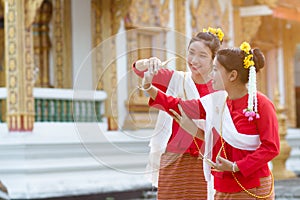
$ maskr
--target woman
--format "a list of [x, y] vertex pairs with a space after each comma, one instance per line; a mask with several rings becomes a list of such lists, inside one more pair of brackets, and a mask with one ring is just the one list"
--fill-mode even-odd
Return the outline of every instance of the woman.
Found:
[[[203, 141], [193, 137], [184, 130], [168, 115], [164, 112], [160, 112], [158, 118], [154, 134], [150, 142], [150, 156], [148, 169], [151, 173], [151, 180], [154, 186], [158, 187], [158, 192], [157, 196], [159, 200], [164, 199], [207, 199], [207, 185], [204, 177], [202, 165], [203, 161], [197, 157], [201, 154]], [[208, 30], [204, 30], [191, 39], [188, 48], [187, 62], [191, 72], [186, 73], [162, 68], [161, 61], [157, 58], [153, 57], [149, 59], [138, 60], [133, 66], [134, 72], [142, 78], [146, 70], [154, 74], [153, 80], [153, 84], [160, 89], [170, 95], [187, 99], [194, 99], [204, 96], [212, 91], [212, 82], [208, 76], [211, 71], [212, 62], [218, 49], [219, 49], [224, 35], [221, 29], [217, 29], [209, 28]]]
[[[271, 101], [264, 95], [256, 91], [256, 74], [260, 69], [264, 67], [264, 57], [262, 53], [259, 49], [251, 49], [250, 45], [244, 42], [240, 48], [224, 49], [218, 51], [213, 63], [213, 70], [212, 75], [213, 89], [218, 91], [207, 95], [199, 100], [183, 100], [166, 95], [151, 85], [152, 74], [148, 72], [145, 73], [143, 89], [147, 91], [151, 98], [149, 104], [173, 114], [170, 109], [180, 112], [178, 104], [182, 107], [182, 114], [186, 115], [190, 118], [202, 118], [203, 114], [206, 120], [205, 135], [199, 136], [205, 139], [205, 159], [210, 167], [204, 169], [207, 179], [211, 166], [214, 177], [215, 199], [274, 199], [273, 184], [274, 180], [268, 166], [268, 162], [279, 154], [279, 145], [278, 124], [274, 107]], [[196, 128], [187, 127], [195, 135]], [[176, 119], [180, 121], [182, 117], [174, 113]]]

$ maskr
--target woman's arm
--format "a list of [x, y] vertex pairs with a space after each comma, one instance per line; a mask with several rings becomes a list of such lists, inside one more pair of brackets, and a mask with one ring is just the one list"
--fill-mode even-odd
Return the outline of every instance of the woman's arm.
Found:
[[161, 62], [161, 60], [156, 57], [152, 57], [148, 59], [141, 59], [135, 62], [135, 68], [140, 71], [145, 71], [150, 68], [148, 67], [153, 67], [153, 69], [155, 73], [156, 74], [160, 68], [161, 69], [164, 66], [168, 64], [171, 61], [178, 58], [179, 57], [172, 57], [167, 60], [163, 62]]
[[[152, 84], [160, 90], [166, 92], [170, 81], [172, 76], [173, 76], [174, 71], [172, 70], [161, 68], [160, 63], [159, 65], [160, 61], [158, 58], [153, 57], [153, 58], [146, 59], [142, 59], [135, 62], [132, 67], [134, 73], [141, 78], [145, 77], [144, 76], [144, 73], [150, 69], [154, 71], [154, 76], [152, 82]], [[156, 62], [151, 62], [152, 65], [150, 67], [150, 59], [157, 60]], [[155, 71], [156, 68], [159, 71]], [[154, 66], [157, 65], [157, 67]]]
[[[151, 99], [149, 102], [149, 105], [165, 111], [169, 113], [180, 125], [184, 129], [189, 133], [194, 136], [198, 137], [200, 139], [204, 140], [204, 132], [197, 127], [195, 123], [190, 118], [196, 119], [200, 119], [200, 111], [205, 112], [200, 100], [190, 100], [184, 101], [178, 98], [175, 98], [171, 96], [168, 96], [164, 93], [152, 85], [153, 78], [155, 73], [154, 70], [149, 69], [148, 71], [144, 72], [144, 77], [142, 83], [142, 89], [147, 92]], [[157, 100], [157, 95], [159, 97]], [[183, 107], [182, 109], [181, 104]]]
[[248, 155], [243, 159], [236, 162], [241, 172], [245, 176], [249, 176], [264, 165], [266, 164], [279, 154], [280, 150], [280, 143], [278, 129], [278, 125], [275, 108], [271, 102], [265, 98], [266, 99], [259, 99], [260, 105], [259, 103], [260, 117], [257, 121], [257, 126], [258, 132], [260, 136], [261, 145], [252, 153]]
[[[197, 109], [201, 104], [199, 100], [190, 100], [184, 101], [178, 98], [176, 98], [167, 95], [150, 84], [145, 90], [149, 95], [152, 100], [150, 100], [149, 105], [161, 110], [165, 111], [171, 115], [180, 126], [190, 134], [195, 137], [200, 138], [198, 139], [204, 140], [204, 131], [198, 128], [196, 124], [194, 123], [190, 117], [192, 117], [195, 119], [199, 119], [200, 117], [200, 110], [201, 108]], [[202, 108], [202, 112], [205, 112], [203, 108]], [[183, 105], [185, 109], [182, 108]]]

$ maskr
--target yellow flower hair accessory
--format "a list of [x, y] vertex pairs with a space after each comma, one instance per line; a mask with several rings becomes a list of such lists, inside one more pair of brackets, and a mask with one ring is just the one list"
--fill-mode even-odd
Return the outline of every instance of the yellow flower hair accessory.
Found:
[[248, 42], [244, 42], [240, 45], [240, 49], [242, 50], [247, 54], [249, 54], [251, 49], [250, 44]]
[[248, 69], [250, 66], [254, 66], [253, 56], [254, 55], [250, 54], [244, 58], [244, 68]]
[[253, 56], [250, 51], [251, 51], [251, 48], [249, 44], [250, 43], [244, 42], [240, 45], [240, 49], [245, 52], [246, 55], [243, 62], [244, 66], [244, 68], [248, 69], [249, 67], [254, 66]]
[[210, 28], [206, 29], [204, 27], [203, 32], [207, 32], [212, 34], [216, 36], [217, 36], [221, 43], [223, 40], [224, 34], [222, 30], [219, 28], [215, 29], [215, 28], [208, 27]]
[[248, 92], [248, 104], [247, 108], [243, 110], [244, 115], [248, 118], [249, 122], [255, 119], [259, 119], [260, 117], [259, 112], [258, 114], [258, 109], [257, 104], [258, 106], [257, 96], [256, 77], [256, 73], [255, 64], [253, 60], [253, 55], [251, 52], [251, 47], [248, 42], [244, 42], [240, 45], [240, 49], [244, 52], [245, 56], [244, 60], [243, 61], [243, 65], [245, 69], [249, 69], [249, 73]]

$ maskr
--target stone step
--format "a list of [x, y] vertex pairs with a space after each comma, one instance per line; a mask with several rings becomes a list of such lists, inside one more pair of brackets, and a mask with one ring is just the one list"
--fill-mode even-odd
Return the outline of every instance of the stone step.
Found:
[[[72, 123], [36, 123], [35, 128], [33, 133], [18, 133], [0, 132], [0, 179], [7, 186], [9, 193], [11, 199], [48, 199], [97, 194], [103, 194], [115, 192], [120, 192], [151, 188], [151, 183], [145, 178], [145, 167], [147, 162], [149, 149], [147, 140], [140, 138], [146, 131], [135, 133], [126, 133], [119, 131], [110, 132], [100, 129], [94, 129], [95, 124], [81, 123], [81, 130]], [[5, 125], [0, 124], [0, 129], [5, 131]]]

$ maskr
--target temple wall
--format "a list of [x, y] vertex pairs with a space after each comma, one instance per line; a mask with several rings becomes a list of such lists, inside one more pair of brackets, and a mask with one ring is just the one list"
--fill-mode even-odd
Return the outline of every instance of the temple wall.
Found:
[[[91, 7], [90, 0], [72, 0], [71, 4], [72, 6], [72, 21], [73, 28], [72, 33], [72, 37], [73, 47], [72, 51], [73, 57], [73, 85], [76, 80], [76, 76], [78, 75], [81, 77], [86, 77], [84, 81], [81, 81], [80, 86], [81, 84], [82, 89], [92, 89], [92, 74], [92, 70], [91, 57], [89, 56], [91, 52], [91, 17], [90, 15], [91, 11]], [[80, 71], [80, 74], [77, 73]]]

